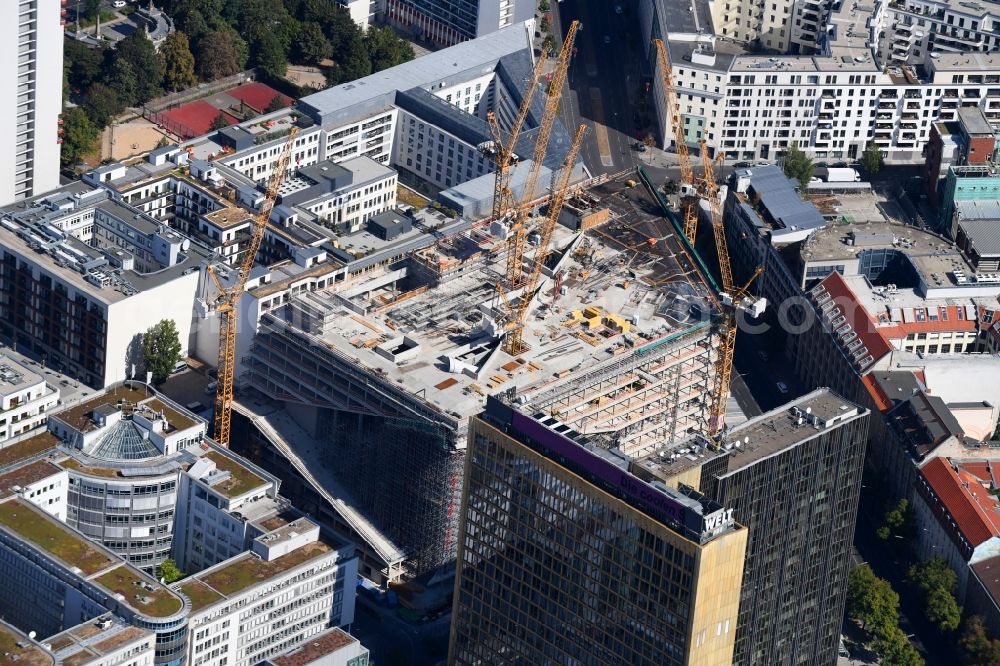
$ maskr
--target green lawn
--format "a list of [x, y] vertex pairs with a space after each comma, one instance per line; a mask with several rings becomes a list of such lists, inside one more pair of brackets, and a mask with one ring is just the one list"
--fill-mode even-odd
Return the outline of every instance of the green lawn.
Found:
[[263, 582], [312, 559], [330, 551], [330, 547], [321, 542], [313, 542], [269, 562], [253, 557], [244, 557], [223, 568], [202, 577], [202, 580], [216, 590], [227, 596], [231, 596], [255, 584]]
[[114, 563], [112, 559], [94, 548], [83, 538], [71, 532], [53, 519], [32, 508], [21, 500], [0, 503], [0, 524], [4, 525], [30, 543], [51, 554], [70, 566], [77, 566], [86, 576], [95, 573]]
[[223, 598], [223, 596], [196, 579], [182, 584], [179, 589], [190, 601], [192, 605], [192, 610], [196, 611]]

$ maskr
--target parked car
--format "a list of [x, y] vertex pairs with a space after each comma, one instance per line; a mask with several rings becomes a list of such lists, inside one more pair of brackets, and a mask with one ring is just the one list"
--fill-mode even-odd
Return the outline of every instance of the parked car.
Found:
[[206, 386], [205, 391], [206, 395], [211, 395], [216, 391], [217, 385], [217, 381], [212, 381]]
[[125, 0], [116, 0], [113, 2], [113, 6], [116, 10], [117, 9], [125, 8], [126, 4]]
[[762, 351], [758, 351], [758, 355], [761, 361], [765, 363], [769, 361], [769, 357], [766, 351], [760, 350]]
[[616, 14], [621, 15], [623, 12], [622, 6], [619, 4], [614, 6], [615, 12]]
[[605, 35], [603, 39], [605, 44], [607, 45], [611, 43], [611, 39], [610, 35]]
[[789, 390], [788, 386], [784, 382], [780, 381], [776, 383], [777, 390], [783, 395], [788, 394]]

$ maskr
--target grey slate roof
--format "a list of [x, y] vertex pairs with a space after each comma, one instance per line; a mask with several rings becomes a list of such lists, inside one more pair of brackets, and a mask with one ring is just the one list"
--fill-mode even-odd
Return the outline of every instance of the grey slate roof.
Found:
[[960, 222], [960, 226], [971, 241], [977, 253], [981, 256], [989, 256], [1000, 255], [1000, 219], [978, 219], [974, 220], [964, 220]]

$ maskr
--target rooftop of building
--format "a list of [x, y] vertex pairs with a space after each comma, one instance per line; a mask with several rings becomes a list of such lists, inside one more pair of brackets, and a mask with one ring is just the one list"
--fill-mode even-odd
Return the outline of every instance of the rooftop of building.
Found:
[[732, 447], [728, 469], [730, 473], [753, 464], [820, 435], [828, 429], [836, 425], [865, 417], [868, 411], [826, 388], [819, 388], [785, 405], [755, 417], [729, 431], [725, 437], [725, 447]]
[[974, 575], [978, 579], [985, 590], [992, 600], [994, 604], [1000, 605], [1000, 555], [981, 560], [970, 565]]
[[0, 474], [0, 499], [16, 493], [19, 489], [24, 488], [44, 480], [60, 472], [60, 468], [46, 460], [38, 460], [15, 468]]
[[205, 453], [204, 457], [214, 462], [218, 470], [229, 473], [229, 477], [216, 483], [212, 487], [230, 499], [238, 497], [270, 483], [259, 476], [248, 467], [234, 458], [213, 450]]
[[151, 631], [129, 625], [111, 615], [105, 615], [73, 627], [47, 638], [45, 642], [61, 664], [73, 663], [82, 664], [100, 660], [107, 655], [144, 638], [148, 639], [151, 653], [154, 635]]
[[[108, 197], [108, 192], [78, 181], [57, 190], [12, 204], [0, 209], [0, 244], [43, 266], [47, 272], [96, 300], [108, 304], [118, 302], [140, 292], [162, 286], [190, 272], [200, 270], [201, 263], [210, 256], [210, 249], [189, 241], [182, 251], [176, 264], [149, 273], [115, 268], [115, 263], [128, 254], [110, 249], [103, 250], [87, 244], [53, 226], [52, 222], [78, 209], [101, 207], [146, 233], [156, 233], [161, 224], [140, 211]], [[180, 234], [165, 227], [164, 234], [183, 243]]]
[[123, 563], [117, 567], [91, 579], [91, 581], [103, 587], [141, 613], [150, 617], [171, 617], [183, 608], [183, 602], [177, 594], [127, 564]]
[[43, 551], [58, 561], [67, 569], [102, 587], [122, 603], [141, 615], [155, 618], [170, 617], [183, 609], [181, 598], [156, 581], [125, 563], [110, 551], [63, 524], [53, 517], [19, 497], [0, 502], [0, 527], [37, 550]]
[[706, 0], [656, 0], [655, 7], [663, 28], [663, 34], [688, 34], [711, 35], [713, 31], [713, 26], [710, 3]]
[[771, 230], [773, 242], [780, 243], [782, 235], [797, 234], [804, 230], [814, 230], [826, 225], [827, 221], [813, 203], [805, 200], [800, 196], [794, 183], [784, 175], [780, 167], [773, 165], [764, 165], [736, 171], [731, 182], [738, 194], [744, 194], [744, 204], [759, 212], [758, 216]]
[[973, 208], [983, 211], [985, 206], [967, 206], [961, 204], [980, 204], [985, 202], [956, 202], [956, 207], [960, 216], [958, 226], [963, 231], [976, 254], [982, 257], [994, 257], [1000, 254], [1000, 202], [991, 202], [991, 215], [977, 219], [969, 219], [968, 210]]
[[49, 432], [45, 431], [19, 440], [0, 449], [0, 469], [4, 469], [34, 457], [42, 455], [54, 449], [59, 443], [59, 438]]
[[940, 397], [929, 393], [924, 390], [920, 390], [890, 412], [890, 418], [900, 434], [904, 436], [907, 445], [918, 459], [922, 459], [951, 438], [962, 439], [964, 434], [961, 426]]
[[196, 611], [219, 601], [237, 596], [251, 588], [266, 584], [271, 580], [333, 551], [332, 545], [320, 540], [299, 547], [286, 554], [267, 562], [255, 554], [246, 552], [188, 578], [177, 587], [191, 599]]
[[54, 666], [55, 662], [53, 655], [39, 646], [34, 640], [30, 639], [16, 628], [0, 620], [0, 666]]
[[306, 666], [347, 646], [357, 643], [358, 640], [338, 627], [333, 627], [321, 633], [308, 638], [303, 643], [282, 655], [272, 658], [271, 661], [278, 666]]
[[980, 107], [976, 106], [972, 107], [963, 106], [958, 108], [957, 112], [958, 118], [967, 134], [973, 137], [982, 136], [987, 136], [991, 137], [995, 136], [996, 132]]
[[4, 354], [0, 354], [0, 399], [16, 395], [43, 382], [43, 378], [22, 364]]
[[354, 106], [364, 106], [366, 115], [381, 108], [377, 99], [383, 96], [385, 109], [394, 102], [395, 93], [417, 87], [443, 86], [492, 72], [501, 57], [531, 48], [531, 35], [525, 25], [518, 24], [491, 33], [474, 40], [466, 41], [348, 83], [341, 84], [302, 98], [297, 102], [296, 107], [320, 123], [340, 112], [350, 114]]
[[918, 374], [923, 384], [935, 395], [940, 397], [949, 404], [981, 402], [985, 396], [995, 403], [995, 396], [1000, 396], [1000, 354], [929, 354], [921, 356], [906, 352], [895, 355], [895, 367], [902, 370], [907, 370]]
[[942, 509], [948, 514], [967, 543], [973, 548], [990, 539], [1000, 537], [1000, 501], [981, 480], [958, 463], [943, 457], [935, 457], [921, 468], [919, 473], [940, 500]]
[[329, 159], [319, 163], [299, 168], [295, 176], [285, 181], [279, 188], [281, 205], [294, 206], [305, 204], [323, 196], [349, 189], [356, 189], [390, 177], [395, 174], [395, 170], [364, 155], [338, 162]]
[[77, 532], [66, 527], [56, 520], [23, 500], [17, 498], [0, 502], [0, 525], [34, 547], [47, 552], [60, 561], [68, 568], [77, 568], [86, 576], [93, 575], [117, 563], [115, 558]]

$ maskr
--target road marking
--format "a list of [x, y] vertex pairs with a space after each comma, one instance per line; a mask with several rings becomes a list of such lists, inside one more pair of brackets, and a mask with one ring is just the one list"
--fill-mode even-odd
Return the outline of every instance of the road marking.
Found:
[[595, 126], [595, 132], [597, 143], [601, 158], [602, 165], [608, 167], [613, 166], [607, 130], [604, 124], [603, 106], [600, 91], [596, 86], [589, 89], [590, 94], [592, 115]]

